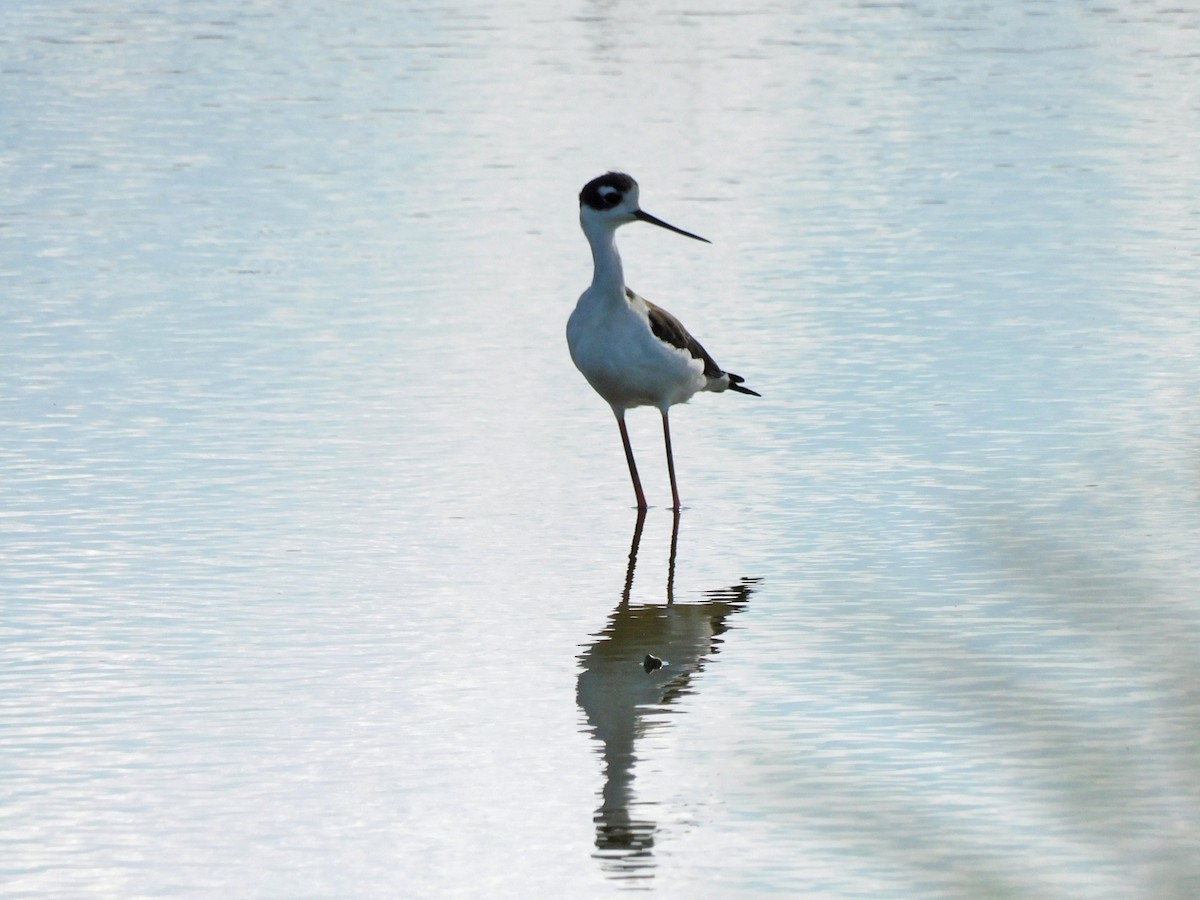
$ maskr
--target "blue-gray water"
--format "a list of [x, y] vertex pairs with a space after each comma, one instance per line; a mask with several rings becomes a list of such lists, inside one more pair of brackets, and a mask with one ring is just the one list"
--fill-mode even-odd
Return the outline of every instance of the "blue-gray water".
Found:
[[[1190, 898], [1200, 894], [1200, 14], [1192, 4], [1117, 3], [519, 4], [5, 2], [0, 18], [0, 884], [4, 896], [603, 896], [643, 888], [665, 897]], [[570, 365], [562, 328], [591, 271], [575, 198], [583, 182], [611, 167], [636, 176], [646, 210], [713, 240], [710, 247], [637, 225], [619, 233], [630, 285], [680, 316], [718, 359], [764, 396], [703, 395], [671, 417], [684, 509], [674, 536], [657, 415], [629, 416], [651, 509], [640, 532], [612, 414]]]

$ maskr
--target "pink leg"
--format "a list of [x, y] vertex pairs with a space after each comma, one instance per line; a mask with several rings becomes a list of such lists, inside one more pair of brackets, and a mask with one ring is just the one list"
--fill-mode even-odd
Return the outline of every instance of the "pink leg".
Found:
[[662, 417], [666, 452], [667, 462], [673, 500], [673, 504], [672, 509], [677, 512], [681, 509], [681, 504], [676, 481], [667, 410], [662, 410]]
[[636, 496], [638, 510], [644, 512], [647, 508], [647, 504], [640, 481], [631, 445], [623, 415], [618, 415], [617, 418], [625, 453]]

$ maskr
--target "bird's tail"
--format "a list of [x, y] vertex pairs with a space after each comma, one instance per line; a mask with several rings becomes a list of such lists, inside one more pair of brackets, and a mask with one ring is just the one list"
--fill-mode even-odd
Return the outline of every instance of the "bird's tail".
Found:
[[744, 378], [735, 374], [726, 372], [728, 380], [728, 389], [737, 392], [758, 397], [762, 396], [755, 391], [743, 386]]

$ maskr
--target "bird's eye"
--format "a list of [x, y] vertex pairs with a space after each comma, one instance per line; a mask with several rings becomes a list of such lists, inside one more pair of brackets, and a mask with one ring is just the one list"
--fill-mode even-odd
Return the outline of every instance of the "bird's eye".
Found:
[[620, 202], [621, 196], [619, 192], [611, 191], [612, 190], [602, 193], [602, 201], [606, 207], [610, 208], [615, 206]]

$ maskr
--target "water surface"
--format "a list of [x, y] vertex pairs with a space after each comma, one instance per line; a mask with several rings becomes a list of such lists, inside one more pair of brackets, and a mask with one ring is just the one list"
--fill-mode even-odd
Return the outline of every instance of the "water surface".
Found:
[[[640, 888], [666, 896], [1185, 898], [1200, 893], [1199, 606], [1200, 458], [1198, 15], [1188, 8], [1142, 4], [829, 3], [808, 8], [582, 3], [560, 9], [474, 4], [49, 4], [14, 0], [0, 14], [0, 303], [0, 760], [0, 887], [10, 896], [599, 896]], [[656, 415], [629, 416], [651, 510], [638, 522], [612, 416], [569, 363], [562, 329], [591, 265], [576, 220], [578, 187], [609, 167], [635, 174], [646, 209], [714, 241], [710, 247], [635, 225], [620, 234], [630, 285], [680, 316], [718, 359], [764, 396], [702, 396], [671, 416], [684, 513], [672, 517]]]

